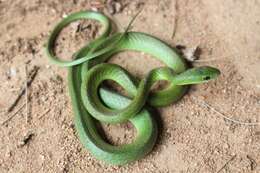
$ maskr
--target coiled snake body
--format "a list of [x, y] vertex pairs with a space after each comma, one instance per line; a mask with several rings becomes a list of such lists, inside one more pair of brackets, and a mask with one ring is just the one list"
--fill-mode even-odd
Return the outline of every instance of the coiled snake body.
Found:
[[[61, 66], [68, 67], [69, 71], [68, 79], [69, 89], [75, 115], [75, 126], [80, 139], [84, 146], [98, 159], [110, 164], [118, 165], [122, 165], [141, 158], [151, 151], [155, 143], [157, 136], [157, 125], [147, 108], [150, 106], [165, 106], [180, 99], [185, 93], [187, 89], [187, 85], [192, 84], [202, 83], [215, 78], [220, 74], [219, 70], [211, 67], [200, 67], [188, 69], [185, 63], [173, 49], [169, 46], [155, 37], [139, 32], [129, 32], [110, 34], [110, 22], [108, 18], [100, 13], [87, 11], [72, 14], [63, 19], [54, 29], [49, 38], [46, 48], [48, 56], [52, 63]], [[64, 61], [55, 56], [54, 49], [55, 40], [60, 32], [65, 26], [74, 21], [81, 19], [93, 19], [98, 21], [103, 25], [98, 38], [79, 50], [74, 56], [73, 61]], [[139, 81], [118, 65], [105, 63], [111, 56], [119, 52], [128, 50], [139, 51], [150, 54], [165, 64], [167, 67], [158, 68], [150, 71], [145, 78]], [[135, 139], [132, 143], [119, 146], [114, 146], [106, 142], [99, 134], [96, 127], [96, 120], [107, 123], [117, 123], [124, 122], [129, 120], [137, 130], [137, 134]], [[128, 97], [123, 96], [109, 90], [100, 86], [103, 81], [108, 79], [116, 82], [124, 88], [127, 93]], [[150, 92], [151, 87], [157, 80], [165, 80], [170, 83], [165, 89], [154, 92]]]

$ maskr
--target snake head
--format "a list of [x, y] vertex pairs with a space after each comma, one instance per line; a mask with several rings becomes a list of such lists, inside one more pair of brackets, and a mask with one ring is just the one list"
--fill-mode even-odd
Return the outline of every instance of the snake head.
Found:
[[173, 78], [173, 81], [175, 85], [183, 85], [196, 84], [208, 82], [210, 80], [216, 79], [220, 74], [220, 71], [217, 69], [212, 67], [206, 66], [202, 66], [204, 67], [197, 67], [189, 69], [185, 71], [184, 72], [177, 75]]

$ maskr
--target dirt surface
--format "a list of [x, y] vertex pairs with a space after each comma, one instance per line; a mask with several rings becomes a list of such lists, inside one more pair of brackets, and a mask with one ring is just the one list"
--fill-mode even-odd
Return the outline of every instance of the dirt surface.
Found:
[[[191, 173], [198, 172], [260, 173], [260, 127], [241, 125], [224, 119], [213, 108], [223, 113], [228, 117], [243, 122], [260, 122], [260, 0], [249, 1], [225, 0], [212, 1], [206, 0], [154, 0], [140, 1], [136, 0], [118, 1], [119, 5], [114, 10], [109, 6], [93, 1], [73, 0], [69, 1], [57, 0], [0, 0], [0, 84], [0, 122], [4, 122], [22, 106], [27, 103], [14, 117], [4, 123], [0, 124], [0, 173], [41, 172], [78, 172], [112, 172], [146, 173], [151, 172]], [[165, 41], [173, 46], [183, 45], [189, 48], [199, 46], [201, 50], [200, 60], [205, 62], [194, 62], [193, 66], [208, 65], [218, 67], [222, 73], [218, 80], [203, 85], [193, 86], [188, 94], [178, 103], [159, 109], [159, 114], [153, 116], [161, 116], [163, 127], [156, 146], [152, 152], [143, 159], [125, 166], [108, 166], [93, 158], [78, 140], [73, 123], [73, 117], [67, 85], [67, 70], [50, 64], [47, 59], [43, 47], [52, 28], [66, 15], [80, 10], [95, 9], [107, 12], [115, 12], [113, 19], [125, 27], [133, 15], [142, 7], [145, 8], [134, 24], [133, 30], [149, 33]], [[92, 22], [76, 23], [67, 27], [62, 34], [57, 49], [57, 54], [68, 58], [84, 44], [84, 40], [89, 40], [97, 34], [98, 27]], [[133, 74], [141, 77], [151, 69], [163, 65], [149, 56], [140, 53], [126, 52], [116, 56], [110, 61], [119, 64], [126, 68]], [[134, 139], [135, 131], [129, 123], [121, 125], [110, 125], [103, 126], [111, 142], [117, 144], [127, 143]], [[26, 80], [26, 71], [30, 71], [35, 66], [40, 67], [34, 81], [12, 112], [7, 113], [6, 109], [12, 104], [23, 87]], [[205, 103], [209, 104], [212, 108], [205, 107]], [[78, 29], [79, 24], [84, 27]]]

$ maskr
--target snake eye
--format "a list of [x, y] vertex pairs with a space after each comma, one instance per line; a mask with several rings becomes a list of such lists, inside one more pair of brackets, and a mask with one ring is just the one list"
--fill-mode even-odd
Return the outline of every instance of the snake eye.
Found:
[[204, 80], [210, 80], [210, 76], [207, 76], [202, 79]]

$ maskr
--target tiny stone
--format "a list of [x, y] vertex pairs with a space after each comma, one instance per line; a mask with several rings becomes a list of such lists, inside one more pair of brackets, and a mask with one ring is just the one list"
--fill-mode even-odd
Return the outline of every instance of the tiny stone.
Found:
[[108, 12], [113, 15], [114, 13], [115, 15], [115, 9], [114, 5], [110, 4], [108, 4], [107, 7]]
[[214, 154], [218, 154], [217, 155], [220, 153], [218, 152], [220, 151], [216, 150], [215, 149]]
[[8, 158], [12, 156], [12, 152], [11, 151], [7, 151], [6, 153], [6, 157], [8, 157]]
[[11, 76], [15, 76], [16, 74], [16, 69], [12, 67], [10, 70], [10, 74]]
[[41, 154], [40, 153], [39, 158], [42, 165], [44, 161], [45, 160], [45, 156]]
[[43, 101], [44, 102], [48, 100], [48, 97], [44, 96], [42, 96], [40, 97], [41, 101]]
[[52, 8], [51, 11], [52, 13], [56, 14], [57, 13], [56, 9]]
[[91, 7], [91, 10], [97, 12], [98, 10], [99, 9], [95, 7]]
[[121, 12], [122, 8], [122, 6], [119, 2], [115, 2], [114, 6], [115, 12], [116, 13], [117, 13]]

